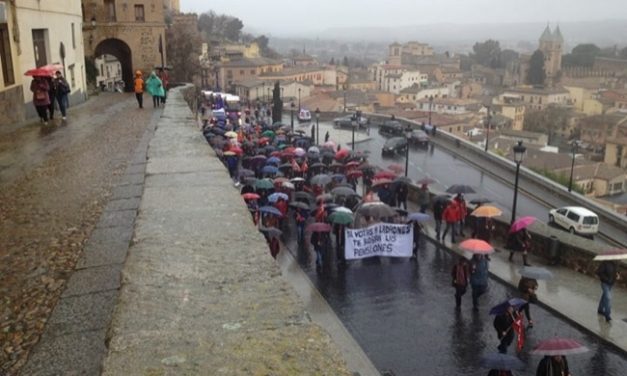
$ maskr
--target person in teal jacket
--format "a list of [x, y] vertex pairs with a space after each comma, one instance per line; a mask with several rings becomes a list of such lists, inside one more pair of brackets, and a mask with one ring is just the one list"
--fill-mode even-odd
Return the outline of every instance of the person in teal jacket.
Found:
[[149, 93], [153, 99], [153, 107], [159, 107], [160, 101], [161, 103], [161, 98], [165, 96], [165, 91], [162, 82], [159, 78], [154, 71], [153, 71], [149, 77], [146, 81], [146, 88]]

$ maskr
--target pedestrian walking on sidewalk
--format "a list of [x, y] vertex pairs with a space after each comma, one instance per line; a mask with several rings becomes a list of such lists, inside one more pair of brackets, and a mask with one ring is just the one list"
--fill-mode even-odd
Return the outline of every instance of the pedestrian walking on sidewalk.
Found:
[[536, 373], [536, 376], [571, 376], [571, 373], [569, 371], [568, 363], [565, 356], [561, 355], [556, 355], [554, 356], [546, 356], [539, 362]]
[[459, 211], [458, 217], [459, 215], [458, 227], [459, 235], [461, 236], [465, 236], [464, 231], [465, 224], [465, 220], [467, 215], [467, 205], [463, 195], [464, 194], [458, 193], [454, 200], [457, 202], [457, 208]]
[[307, 219], [308, 215], [307, 214], [308, 210], [304, 210], [300, 208], [296, 208], [295, 213], [295, 218], [297, 229], [297, 238], [298, 244], [302, 244], [304, 240], [304, 236], [305, 226]]
[[146, 81], [146, 88], [149, 93], [152, 97], [153, 101], [153, 108], [160, 108], [161, 98], [165, 96], [165, 93], [162, 82], [157, 76], [154, 70]]
[[521, 306], [520, 310], [523, 311], [527, 319], [528, 324], [527, 328], [533, 328], [533, 321], [530, 314], [530, 303], [537, 303], [537, 297], [536, 293], [538, 288], [538, 283], [536, 279], [524, 277], [521, 277], [518, 285], [518, 289], [521, 294], [521, 298], [528, 302], [522, 306]]
[[455, 296], [456, 308], [458, 311], [461, 307], [462, 296], [466, 293], [469, 281], [470, 275], [470, 267], [465, 257], [461, 256], [458, 259], [457, 263], [453, 266], [451, 274], [452, 276], [452, 284], [455, 289]]
[[506, 354], [508, 348], [512, 343], [515, 337], [516, 331], [514, 327], [516, 320], [519, 320], [519, 314], [511, 305], [507, 307], [506, 311], [500, 314], [496, 315], [494, 320], [493, 325], [497, 333], [497, 336], [500, 342], [497, 348], [500, 353]]
[[436, 240], [440, 241], [440, 237], [443, 217], [443, 213], [446, 208], [448, 204], [448, 201], [436, 199], [433, 204], [433, 215], [435, 223]]
[[318, 232], [313, 232], [311, 235], [310, 242], [312, 245], [316, 254], [316, 268], [321, 269], [323, 265], [323, 260], [324, 256], [323, 254], [325, 246], [325, 239], [324, 238], [326, 233]]
[[513, 261], [514, 253], [517, 252], [522, 253], [523, 263], [526, 266], [531, 266], [528, 262], [527, 255], [531, 245], [531, 236], [525, 227], [524, 229], [521, 230], [514, 233], [509, 233], [507, 241], [506, 248], [510, 249], [510, 253], [509, 260], [511, 262]]
[[407, 184], [403, 182], [399, 182], [396, 187], [395, 191], [396, 201], [395, 199], [398, 208], [399, 208], [403, 207], [406, 211], [407, 209], [408, 187], [408, 185]]
[[417, 205], [418, 203], [420, 209], [418, 210], [422, 213], [425, 213], [428, 206], [429, 206], [430, 202], [430, 192], [429, 192], [427, 184], [422, 184], [417, 196]]
[[447, 233], [451, 230], [451, 242], [455, 243], [456, 228], [456, 224], [459, 222], [459, 218], [460, 212], [458, 208], [457, 202], [455, 200], [451, 200], [446, 207], [446, 208], [442, 214], [442, 219], [446, 222], [446, 226], [444, 232], [442, 236], [442, 241], [444, 241]]
[[42, 122], [46, 125], [48, 124], [48, 115], [47, 111], [51, 101], [49, 94], [50, 86], [46, 77], [34, 76], [29, 89], [33, 92], [33, 103], [35, 107], [39, 117]]
[[611, 291], [615, 282], [619, 277], [617, 266], [615, 261], [602, 261], [597, 269], [596, 273], [601, 282], [602, 293], [598, 308], [598, 314], [603, 315], [608, 323], [612, 321], [611, 314]]
[[66, 120], [67, 115], [66, 113], [68, 105], [68, 95], [71, 91], [70, 87], [66, 79], [62, 75], [61, 71], [56, 71], [55, 75], [55, 79], [53, 81], [53, 85], [55, 88], [55, 98], [51, 98], [51, 102], [56, 98], [63, 120]]
[[56, 88], [54, 84], [54, 80], [50, 77], [46, 77], [49, 86], [49, 90], [48, 94], [49, 94], [50, 103], [48, 106], [49, 115], [49, 119], [52, 120], [54, 119], [55, 104], [55, 100], [57, 93]]
[[139, 69], [135, 73], [134, 86], [134, 90], [138, 104], [139, 108], [143, 108], [143, 99], [144, 85], [144, 81], [142, 77], [142, 73]]
[[470, 282], [472, 290], [472, 296], [473, 310], [478, 312], [478, 298], [486, 292], [488, 288], [489, 268], [488, 260], [482, 255], [474, 254], [471, 263], [471, 267]]
[[422, 226], [419, 222], [415, 221], [411, 221], [410, 223], [414, 222], [413, 223], [413, 250], [411, 258], [413, 259], [417, 259], [417, 254], [420, 244], [420, 239], [423, 231], [423, 227]]
[[330, 136], [329, 131], [326, 131], [325, 136], [325, 143], [329, 141]]

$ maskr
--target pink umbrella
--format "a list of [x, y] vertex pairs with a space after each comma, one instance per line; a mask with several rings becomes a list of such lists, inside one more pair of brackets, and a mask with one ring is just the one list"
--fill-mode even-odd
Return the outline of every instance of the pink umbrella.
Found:
[[488, 254], [494, 252], [494, 248], [490, 244], [485, 241], [478, 239], [469, 239], [460, 243], [459, 246], [462, 250], [470, 252], [476, 254]]
[[296, 156], [301, 157], [305, 155], [306, 153], [306, 151], [304, 149], [300, 148], [296, 148], [294, 151], [294, 153]]
[[512, 224], [509, 232], [514, 233], [526, 228], [537, 220], [535, 217], [531, 216], [524, 216], [526, 217], [522, 217], [517, 220]]
[[403, 166], [399, 164], [392, 164], [388, 166], [388, 168], [389, 170], [397, 174], [399, 174], [403, 173], [405, 169], [404, 166]]
[[316, 222], [311, 224], [307, 226], [306, 231], [309, 232], [329, 232], [331, 231], [331, 227], [329, 224], [320, 222]]
[[334, 150], [336, 149], [336, 143], [332, 141], [328, 141], [323, 144], [323, 147], [330, 148]]
[[557, 355], [567, 355], [578, 354], [583, 353], [589, 351], [589, 349], [576, 341], [572, 339], [562, 338], [555, 337], [550, 339], [544, 340], [538, 343], [531, 353], [531, 354], [552, 356]]

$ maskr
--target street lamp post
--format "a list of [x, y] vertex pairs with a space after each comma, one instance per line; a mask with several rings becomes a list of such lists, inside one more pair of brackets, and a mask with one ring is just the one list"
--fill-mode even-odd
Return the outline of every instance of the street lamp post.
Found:
[[265, 92], [266, 94], [265, 87], [265, 82], [263, 82], [262, 85], [262, 102], [265, 102]]
[[316, 144], [319, 145], [320, 145], [319, 131], [319, 122], [320, 112], [319, 108], [316, 108], [315, 112], [316, 120]]
[[433, 125], [432, 124], [432, 111], [433, 99], [434, 99], [432, 95], [429, 98], [429, 116], [428, 120], [429, 122], [429, 126]]
[[301, 108], [301, 88], [298, 88], [298, 109], [300, 112]]
[[514, 160], [516, 164], [516, 168], [515, 181], [512, 211], [511, 223], [515, 222], [517, 204], [518, 184], [519, 178], [519, 174], [520, 166], [523, 161], [526, 150], [526, 147], [522, 145], [522, 141], [518, 141], [518, 144], [513, 147], [514, 155]]
[[284, 87], [280, 87], [281, 91], [281, 99], [283, 102], [284, 96]]
[[486, 134], [485, 147], [484, 151], [488, 153], [489, 134], [491, 126], [491, 106], [487, 105], [489, 106], [486, 106], [487, 110], [487, 116], [486, 127], [487, 129]]
[[291, 127], [292, 133], [294, 130], [294, 109], [295, 105], [294, 102], [291, 102], [291, 107], [290, 105], [291, 111], [290, 110], [291, 116]]
[[572, 157], [572, 161], [570, 175], [568, 190], [568, 192], [572, 192], [573, 177], [574, 171], [575, 157], [578, 150], [578, 141], [574, 140], [571, 145]]
[[405, 177], [408, 177], [409, 156], [409, 144], [411, 133], [412, 132], [407, 132], [406, 134], [407, 142], [406, 153], [405, 158], [406, 156], [405, 165]]
[[355, 146], [355, 129], [358, 125], [358, 121], [360, 113], [360, 111], [356, 111], [354, 118], [351, 123], [352, 127], [352, 141], [351, 146], [352, 144], [352, 149], [354, 152]]

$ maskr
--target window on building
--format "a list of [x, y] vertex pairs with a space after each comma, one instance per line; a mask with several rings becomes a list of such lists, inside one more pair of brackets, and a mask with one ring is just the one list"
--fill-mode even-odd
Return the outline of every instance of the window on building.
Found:
[[4, 84], [6, 86], [11, 85], [15, 83], [15, 77], [12, 59], [11, 51], [11, 47], [7, 22], [2, 24], [0, 24], [0, 60]]
[[245, 71], [244, 70], [240, 70], [239, 74], [240, 72], [240, 75], [244, 75], [245, 73]]
[[36, 67], [40, 67], [44, 65], [48, 64], [47, 56], [46, 39], [46, 33], [47, 29], [32, 29], [32, 36], [34, 52], [34, 55]]
[[134, 6], [135, 12], [135, 21], [140, 22], [144, 22], [145, 20], [144, 5], [142, 4], [137, 4]]
[[116, 22], [116, 17], [115, 0], [106, 0], [104, 1], [105, 9], [106, 21], [109, 22]]
[[75, 74], [74, 70], [75, 66], [74, 64], [71, 64], [68, 68], [69, 73], [70, 77], [70, 84], [71, 88], [75, 88]]
[[75, 29], [75, 24], [73, 23], [71, 23], [71, 29], [72, 45], [75, 50], [76, 48]]

